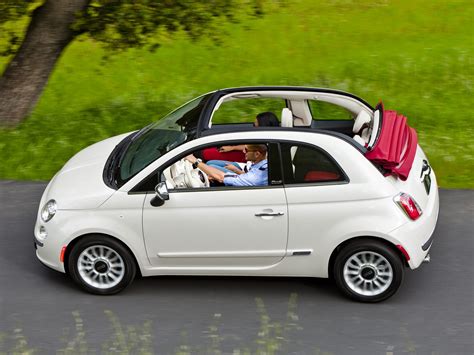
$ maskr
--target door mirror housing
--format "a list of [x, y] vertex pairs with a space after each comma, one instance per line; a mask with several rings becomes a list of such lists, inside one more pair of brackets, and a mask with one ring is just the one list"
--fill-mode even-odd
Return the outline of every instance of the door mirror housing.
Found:
[[166, 182], [160, 182], [155, 188], [155, 196], [150, 202], [151, 205], [155, 207], [159, 207], [159, 206], [163, 205], [166, 200], [169, 200], [169, 194]]

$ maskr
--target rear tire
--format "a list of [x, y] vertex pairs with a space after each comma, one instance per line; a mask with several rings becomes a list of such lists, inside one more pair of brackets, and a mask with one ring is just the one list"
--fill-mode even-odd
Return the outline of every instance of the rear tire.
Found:
[[361, 302], [380, 302], [394, 295], [402, 283], [404, 272], [403, 264], [398, 254], [384, 243], [378, 241], [367, 239], [361, 239], [353, 242], [343, 248], [336, 258], [333, 270], [333, 274], [336, 284], [342, 293], [354, 300]]
[[87, 292], [102, 295], [111, 295], [119, 292], [128, 286], [134, 280], [136, 273], [136, 266], [133, 258], [130, 253], [124, 246], [114, 239], [101, 235], [84, 237], [73, 248], [70, 253], [68, 260], [68, 271], [74, 282]]

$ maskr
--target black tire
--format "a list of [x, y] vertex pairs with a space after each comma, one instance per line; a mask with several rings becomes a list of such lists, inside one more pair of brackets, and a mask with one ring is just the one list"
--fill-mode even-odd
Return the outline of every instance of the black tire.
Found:
[[[387, 299], [396, 293], [402, 282], [404, 274], [404, 266], [398, 254], [391, 248], [387, 245], [379, 241], [368, 239], [358, 239], [346, 246], [340, 251], [335, 260], [333, 271], [333, 276], [337, 286], [343, 294], [354, 300], [361, 302], [379, 302]], [[345, 276], [345, 269], [352, 274]], [[360, 265], [356, 264], [360, 261]]]
[[[131, 254], [122, 244], [115, 240], [106, 236], [100, 235], [91, 235], [82, 239], [76, 244], [70, 252], [68, 260], [68, 272], [76, 284], [86, 291], [90, 293], [102, 295], [109, 295], [118, 293], [128, 286], [134, 280], [136, 273], [136, 264]], [[88, 273], [80, 271], [78, 265], [79, 257], [82, 262], [90, 260], [90, 266], [86, 266]], [[91, 258], [92, 254], [100, 256], [93, 263]]]

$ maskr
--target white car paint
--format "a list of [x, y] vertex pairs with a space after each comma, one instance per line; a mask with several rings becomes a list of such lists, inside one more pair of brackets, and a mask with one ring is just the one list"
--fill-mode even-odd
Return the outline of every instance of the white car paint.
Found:
[[40, 205], [43, 206], [47, 201], [48, 196], [62, 196], [58, 201], [58, 208], [62, 210], [87, 209], [96, 208], [116, 191], [108, 187], [103, 183], [102, 176], [105, 162], [112, 151], [117, 144], [130, 133], [126, 133], [102, 141], [94, 144], [82, 150], [70, 159], [56, 175], [52, 179], [42, 197]]
[[[62, 249], [81, 236], [92, 234], [102, 234], [118, 239], [130, 249], [143, 276], [164, 275], [228, 275], [329, 277], [330, 257], [339, 245], [353, 238], [367, 236], [382, 239], [395, 246], [401, 245], [411, 257], [407, 264], [413, 269], [418, 268], [429, 251], [421, 248], [433, 233], [438, 216], [439, 202], [436, 180], [432, 173], [432, 192], [427, 196], [417, 175], [425, 155], [419, 147], [412, 174], [406, 182], [390, 177], [385, 177], [358, 151], [350, 144], [334, 136], [312, 132], [274, 130], [270, 131], [240, 132], [210, 135], [184, 143], [157, 159], [117, 190], [104, 185], [102, 174], [104, 166], [111, 151], [127, 134], [113, 137], [93, 145], [76, 154], [52, 179], [42, 197], [35, 227], [35, 236], [38, 241], [40, 227], [46, 228], [48, 235], [35, 252], [42, 263], [58, 271], [67, 272], [60, 258]], [[170, 191], [170, 198], [163, 206], [154, 207], [149, 204], [155, 193], [132, 193], [132, 188], [158, 168], [203, 146], [232, 140], [243, 141], [247, 140], [303, 142], [317, 146], [333, 157], [348, 177], [349, 182], [287, 186], [271, 186], [259, 188], [219, 190]], [[392, 199], [400, 192], [409, 192], [423, 208], [423, 215], [416, 221], [410, 221]], [[41, 220], [41, 207], [52, 198], [57, 201], [57, 214], [46, 223]], [[256, 217], [260, 212], [278, 212], [280, 216]]]
[[[173, 192], [163, 207], [152, 207], [149, 203], [154, 194], [127, 194], [129, 190], [155, 169], [176, 155], [214, 141], [218, 142], [225, 139], [262, 139], [262, 133], [247, 132], [210, 136], [192, 141], [177, 148], [146, 168], [117, 192], [107, 187], [102, 183], [102, 170], [96, 167], [104, 165], [107, 155], [102, 153], [102, 162], [89, 163], [89, 157], [95, 155], [80, 153], [65, 166], [51, 182], [42, 199], [42, 203], [54, 197], [58, 202], [58, 211], [55, 217], [47, 223], [49, 234], [44, 246], [37, 253], [41, 260], [58, 270], [65, 271], [59, 260], [60, 248], [75, 238], [88, 233], [102, 233], [116, 237], [142, 256], [149, 256], [138, 260], [143, 274], [150, 275], [177, 273], [186, 274], [209, 272], [225, 274], [227, 269], [234, 274], [244, 275], [250, 269], [256, 269], [254, 274], [297, 275], [327, 277], [329, 257], [337, 245], [350, 238], [367, 235], [379, 237], [411, 249], [410, 257], [419, 261], [426, 255], [413, 246], [413, 235], [389, 234], [406, 224], [417, 225], [423, 222], [410, 222], [392, 200], [398, 192], [395, 185], [378, 173], [371, 163], [349, 145], [333, 137], [312, 133], [290, 132], [265, 132], [265, 138], [313, 143], [332, 154], [350, 178], [350, 184], [312, 185], [301, 187], [275, 187], [260, 189], [217, 191]], [[284, 212], [284, 216], [265, 219], [255, 217], [255, 213], [266, 209]], [[284, 261], [283, 256], [297, 250], [314, 250], [310, 257], [289, 257]], [[89, 173], [80, 173], [77, 180], [62, 180], [62, 174], [89, 168]], [[291, 259], [307, 259], [308, 267], [298, 270], [293, 269]], [[433, 215], [437, 214], [437, 193], [430, 195]], [[103, 149], [101, 144], [87, 148], [89, 152]], [[63, 183], [82, 187], [68, 189]], [[424, 211], [423, 219], [429, 218], [430, 211]], [[86, 188], [84, 182], [90, 183], [93, 179], [97, 180]], [[42, 222], [38, 216], [36, 231]], [[278, 270], [271, 273], [269, 267]], [[263, 239], [255, 239], [256, 234]], [[422, 237], [429, 238], [426, 232]], [[413, 267], [420, 266], [418, 261]], [[84, 194], [84, 188], [90, 193]]]

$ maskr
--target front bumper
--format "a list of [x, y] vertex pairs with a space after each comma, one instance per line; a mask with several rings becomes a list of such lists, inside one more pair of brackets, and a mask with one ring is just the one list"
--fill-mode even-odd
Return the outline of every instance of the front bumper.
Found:
[[44, 246], [43, 242], [39, 241], [36, 237], [35, 235], [34, 238], [34, 246], [36, 251], [39, 248], [37, 247], [42, 247]]
[[[46, 223], [40, 223], [40, 219], [38, 218], [35, 225], [34, 234], [34, 244], [36, 251], [36, 255], [40, 262], [46, 266], [50, 268], [60, 272], [65, 273], [64, 263], [60, 261], [60, 257], [61, 251], [63, 244], [58, 237], [58, 231], [54, 222], [53, 221], [54, 219]], [[48, 236], [44, 241], [40, 241], [38, 237], [40, 225], [44, 225], [48, 232]]]

